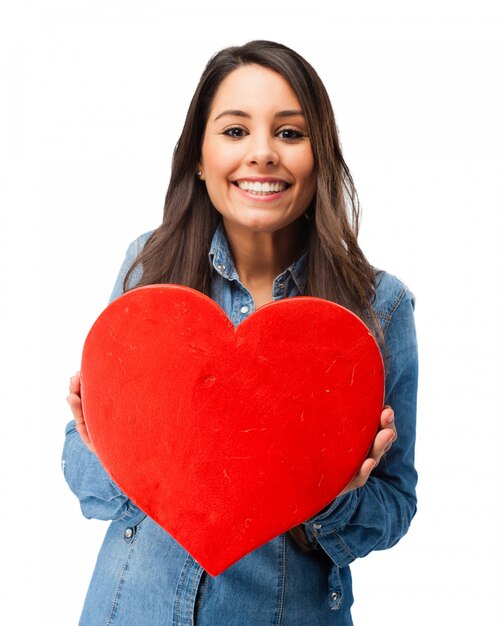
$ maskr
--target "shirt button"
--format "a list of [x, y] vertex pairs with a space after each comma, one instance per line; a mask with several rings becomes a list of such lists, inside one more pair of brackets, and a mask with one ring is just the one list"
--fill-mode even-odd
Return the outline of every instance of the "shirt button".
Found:
[[243, 314], [245, 314], [249, 312], [249, 307], [245, 305], [241, 307], [240, 312]]
[[226, 269], [224, 264], [218, 264], [217, 267], [217, 269], [222, 271]]
[[279, 286], [278, 284], [279, 289], [284, 290], [285, 288], [285, 284], [283, 283], [279, 283]]
[[317, 523], [313, 523], [315, 524], [312, 524], [313, 529], [317, 530], [322, 528], [322, 525]]
[[332, 600], [335, 601], [339, 598], [339, 593], [337, 592], [333, 592], [331, 595]]
[[124, 533], [125, 538], [130, 539], [132, 537], [133, 533], [133, 532], [132, 528], [127, 528]]

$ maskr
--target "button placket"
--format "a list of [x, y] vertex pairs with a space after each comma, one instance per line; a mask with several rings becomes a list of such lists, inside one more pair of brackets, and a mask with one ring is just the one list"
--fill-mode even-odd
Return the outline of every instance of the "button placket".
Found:
[[238, 293], [236, 297], [237, 298], [235, 303], [236, 307], [236, 311], [241, 315], [246, 316], [251, 312], [252, 308], [252, 297], [249, 291], [237, 280], [238, 289]]
[[276, 278], [273, 285], [273, 298], [279, 299], [284, 298], [287, 284], [287, 278], [283, 275]]

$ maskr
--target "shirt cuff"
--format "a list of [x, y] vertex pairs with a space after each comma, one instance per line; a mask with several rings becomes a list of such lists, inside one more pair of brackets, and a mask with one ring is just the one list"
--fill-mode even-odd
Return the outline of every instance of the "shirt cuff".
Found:
[[314, 542], [323, 536], [342, 528], [348, 524], [357, 506], [359, 497], [358, 488], [338, 497], [319, 513], [304, 523], [307, 535], [312, 537]]

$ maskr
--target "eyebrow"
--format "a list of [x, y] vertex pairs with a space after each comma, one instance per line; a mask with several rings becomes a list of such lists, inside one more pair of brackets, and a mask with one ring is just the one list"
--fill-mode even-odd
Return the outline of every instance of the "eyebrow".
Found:
[[[241, 117], [246, 118], [251, 118], [252, 116], [248, 113], [241, 110], [225, 110], [217, 116], [214, 120], [215, 121], [226, 115]], [[289, 117], [294, 116], [300, 116], [305, 117], [303, 111], [299, 110], [284, 110], [276, 113], [274, 117], [279, 118]]]

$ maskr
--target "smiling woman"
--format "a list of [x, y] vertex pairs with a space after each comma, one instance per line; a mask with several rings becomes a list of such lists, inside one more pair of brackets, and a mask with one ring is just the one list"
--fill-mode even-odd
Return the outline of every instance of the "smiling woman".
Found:
[[72, 376], [68, 400], [74, 419], [67, 427], [64, 455], [65, 476], [87, 517], [112, 520], [96, 565], [80, 624], [231, 626], [238, 624], [296, 626], [350, 625], [353, 599], [349, 563], [373, 551], [391, 547], [406, 533], [416, 509], [414, 455], [417, 378], [417, 356], [412, 294], [398, 279], [370, 266], [358, 244], [358, 201], [352, 178], [341, 153], [333, 111], [322, 81], [308, 62], [288, 47], [269, 41], [252, 41], [243, 46], [224, 49], [211, 58], [202, 75], [188, 111], [183, 131], [175, 150], [162, 223], [154, 232], [142, 235], [130, 245], [111, 299], [134, 287], [159, 283], [175, 283], [198, 289], [218, 303], [235, 326], [264, 304], [290, 297], [312, 295], [339, 303], [360, 316], [377, 336], [386, 359], [385, 404], [381, 412], [379, 432], [358, 472], [331, 504], [310, 519], [256, 549], [214, 579], [170, 535], [146, 515], [110, 480], [93, 451], [88, 435], [80, 395], [80, 375]]
[[[301, 225], [297, 220], [307, 209], [313, 199], [316, 187], [315, 165], [306, 121], [297, 97], [288, 82], [276, 72], [257, 65], [248, 65], [233, 71], [221, 84], [214, 99], [204, 134], [200, 167], [212, 204], [221, 213], [227, 234], [238, 228], [250, 233], [273, 233], [289, 239], [287, 247], [293, 251], [301, 233]], [[264, 99], [263, 94], [270, 94]]]
[[[217, 92], [210, 110], [202, 145], [202, 157], [199, 163], [200, 179], [204, 181], [212, 204], [221, 215], [239, 275], [246, 283], [256, 306], [271, 300], [273, 278], [297, 256], [303, 242], [304, 226], [299, 218], [306, 212], [313, 199], [316, 188], [315, 164], [306, 121], [297, 97], [288, 82], [276, 72], [252, 63], [235, 70], [224, 79]], [[246, 263], [239, 254], [244, 240], [257, 252], [268, 276], [261, 272], [259, 277], [245, 271]]]

